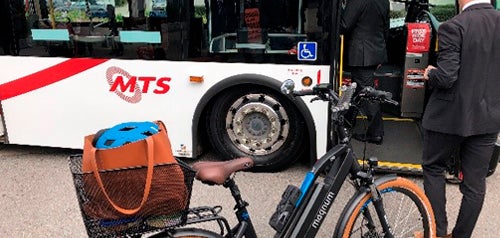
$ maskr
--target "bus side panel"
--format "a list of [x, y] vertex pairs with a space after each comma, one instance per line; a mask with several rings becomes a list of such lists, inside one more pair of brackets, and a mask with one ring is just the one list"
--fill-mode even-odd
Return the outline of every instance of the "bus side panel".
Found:
[[[280, 80], [292, 78], [299, 82], [304, 75], [316, 76], [319, 71], [323, 72], [322, 80], [328, 80], [328, 71], [326, 66], [302, 66], [183, 62], [131, 60], [105, 60], [53, 83], [49, 83], [59, 76], [61, 69], [56, 66], [68, 62], [85, 63], [84, 58], [74, 59], [30, 57], [16, 57], [0, 56], [0, 63], [5, 70], [4, 75], [0, 80], [0, 89], [5, 90], [8, 83], [10, 91], [13, 84], [18, 92], [7, 98], [1, 94], [5, 122], [9, 138], [9, 143], [69, 148], [82, 148], [84, 136], [125, 121], [162, 120], [166, 124], [174, 152], [177, 156], [192, 157], [192, 120], [197, 103], [211, 87], [221, 80], [242, 73], [265, 75]], [[318, 153], [324, 152], [326, 147], [326, 106], [321, 103], [312, 103], [306, 102], [315, 120], [318, 141], [317, 145]], [[203, 77], [203, 83], [190, 83], [190, 76]], [[40, 87], [30, 91], [26, 88], [35, 81]]]

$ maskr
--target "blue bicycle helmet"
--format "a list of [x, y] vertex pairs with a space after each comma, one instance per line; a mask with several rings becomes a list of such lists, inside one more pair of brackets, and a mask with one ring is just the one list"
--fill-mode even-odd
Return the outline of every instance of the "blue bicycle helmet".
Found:
[[96, 133], [93, 143], [95, 148], [102, 149], [108, 149], [118, 147], [130, 143], [145, 139], [149, 136], [156, 134], [160, 130], [157, 124], [153, 122], [125, 122], [117, 125], [111, 128], [102, 130]]

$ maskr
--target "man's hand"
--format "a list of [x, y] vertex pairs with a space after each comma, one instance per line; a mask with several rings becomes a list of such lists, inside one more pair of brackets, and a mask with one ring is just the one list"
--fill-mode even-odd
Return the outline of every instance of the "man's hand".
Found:
[[428, 65], [424, 72], [424, 78], [425, 80], [429, 80], [429, 71], [433, 69], [435, 69], [437, 68], [431, 65]]

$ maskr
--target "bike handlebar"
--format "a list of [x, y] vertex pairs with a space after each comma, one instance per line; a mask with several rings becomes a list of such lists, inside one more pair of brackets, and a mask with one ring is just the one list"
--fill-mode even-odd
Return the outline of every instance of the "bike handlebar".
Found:
[[293, 92], [293, 96], [302, 96], [315, 95], [315, 93], [313, 89], [302, 89], [304, 90], [295, 91]]
[[398, 102], [392, 100], [392, 93], [380, 90], [377, 90], [371, 87], [365, 87], [358, 95], [359, 97], [371, 99], [374, 101], [378, 101], [395, 105], [398, 105]]
[[348, 86], [341, 86], [341, 92], [342, 92], [340, 97], [331, 89], [330, 84], [319, 84], [315, 86], [311, 89], [304, 89], [290, 92], [294, 96], [309, 96], [307, 95], [318, 96], [310, 101], [319, 100], [326, 101], [330, 101], [334, 106], [332, 110], [336, 111], [340, 111], [347, 110], [350, 106], [353, 97], [356, 97], [360, 99], [364, 99], [373, 102], [390, 103], [388, 104], [398, 105], [398, 102], [392, 100], [392, 94], [389, 92], [374, 89], [373, 87], [366, 87], [361, 90], [357, 95], [354, 93], [357, 86], [355, 82]]

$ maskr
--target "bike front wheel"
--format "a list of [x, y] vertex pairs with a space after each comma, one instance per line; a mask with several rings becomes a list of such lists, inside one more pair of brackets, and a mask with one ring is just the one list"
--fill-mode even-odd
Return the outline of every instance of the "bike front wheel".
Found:
[[[385, 211], [385, 218], [388, 222], [392, 235], [396, 238], [406, 238], [410, 237], [427, 238], [435, 237], [435, 226], [434, 215], [430, 203], [422, 189], [417, 185], [409, 180], [399, 177], [394, 177], [390, 178], [383, 178], [375, 182], [378, 190], [382, 199], [383, 207]], [[371, 192], [367, 191], [362, 191], [355, 195], [349, 202], [342, 213], [340, 221], [337, 226], [334, 237], [356, 237], [371, 238], [385, 237], [388, 232], [384, 230], [380, 222], [383, 218], [379, 218], [376, 211]]]

